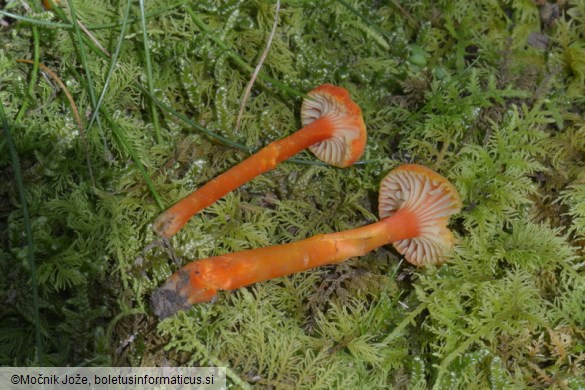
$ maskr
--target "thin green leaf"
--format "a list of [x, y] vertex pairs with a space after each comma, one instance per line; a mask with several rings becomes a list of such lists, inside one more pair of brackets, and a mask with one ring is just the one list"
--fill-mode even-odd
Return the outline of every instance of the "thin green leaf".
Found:
[[[143, 40], [144, 53], [146, 68], [146, 73], [147, 83], [148, 89], [151, 94], [154, 94], [154, 87], [152, 69], [152, 65], [150, 55], [149, 40], [147, 31], [144, 4], [144, 0], [139, 0], [140, 8], [141, 24]], [[155, 133], [155, 137], [158, 143], [162, 142], [161, 135], [160, 126], [156, 109], [155, 105], [150, 101], [149, 105], [150, 105], [151, 112]]]
[[126, 9], [125, 9], [119, 36], [117, 42], [116, 47], [111, 59], [110, 64], [106, 78], [101, 92], [95, 108], [92, 113], [92, 115], [87, 126], [88, 130], [91, 127], [94, 121], [97, 117], [102, 103], [105, 95], [110, 83], [111, 78], [115, 69], [117, 65], [117, 62], [124, 39], [124, 37], [128, 20], [131, 3], [131, 0], [128, 0], [126, 4]]

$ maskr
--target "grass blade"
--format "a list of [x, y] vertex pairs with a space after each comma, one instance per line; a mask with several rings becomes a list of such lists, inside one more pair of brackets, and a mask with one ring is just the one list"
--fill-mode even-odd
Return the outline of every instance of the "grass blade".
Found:
[[73, 27], [71, 24], [65, 23], [52, 22], [44, 20], [36, 19], [27, 17], [9, 12], [0, 9], [0, 15], [17, 20], [27, 23], [31, 24], [33, 26], [40, 26], [60, 28], [64, 28], [69, 29]]
[[35, 324], [35, 338], [37, 353], [37, 358], [39, 365], [43, 365], [44, 358], [43, 355], [43, 348], [41, 336], [37, 278], [36, 273], [36, 264], [34, 254], [34, 247], [30, 217], [26, 197], [24, 184], [21, 172], [19, 158], [11, 134], [10, 129], [5, 116], [3, 105], [0, 103], [0, 118], [4, 131], [6, 141], [8, 148], [20, 199], [23, 214], [25, 231], [28, 249], [28, 257], [31, 275], [32, 292], [33, 316]]
[[[74, 6], [72, 0], [68, 0], [69, 7], [70, 7], [72, 22], [78, 50], [83, 69], [84, 69], [87, 82], [87, 91], [91, 101], [91, 105], [94, 111], [96, 110], [97, 102], [94, 89], [93, 88], [93, 82], [84, 46], [84, 41], [82, 36]], [[110, 155], [103, 129], [99, 116], [97, 116], [96, 119], [106, 155]], [[103, 56], [106, 55], [98, 48], [86, 37], [87, 40], [90, 47]], [[61, 10], [57, 11], [58, 8], [52, 5], [57, 15], [63, 19], [66, 18]], [[90, 130], [88, 126], [88, 131]]]
[[127, 0], [126, 9], [125, 9], [121, 28], [114, 53], [113, 53], [111, 58], [110, 65], [104, 84], [95, 108], [89, 121], [87, 126], [88, 130], [92, 125], [97, 116], [106, 93], [114, 70], [117, 64], [117, 60], [119, 56], [124, 38], [126, 28], [129, 16], [129, 13], [131, 4], [131, 0]]
[[[24, 16], [1, 10], [0, 11], [0, 16], [4, 16], [30, 24], [34, 26], [41, 26], [58, 28], [71, 29], [73, 28], [73, 24], [69, 23], [65, 23], [53, 22]], [[188, 2], [187, 0], [183, 0], [175, 3], [147, 13], [145, 14], [146, 18], [160, 15], [179, 7]], [[86, 25], [88, 30], [94, 30], [115, 28], [120, 27], [123, 23], [108, 23], [104, 24], [92, 24]], [[139, 18], [129, 18], [127, 23], [132, 24], [138, 22]], [[51, 9], [55, 12], [55, 7]]]
[[[148, 89], [151, 95], [154, 95], [154, 88], [152, 70], [152, 65], [150, 56], [149, 41], [147, 32], [145, 12], [144, 4], [144, 0], [139, 0], [140, 9], [141, 25], [143, 37], [144, 53], [145, 60], [146, 66], [146, 71], [147, 83]], [[155, 105], [150, 101], [150, 106], [153, 123], [155, 134], [156, 141], [159, 143], [162, 141], [161, 137], [160, 126], [158, 118], [158, 114]]]
[[32, 27], [33, 37], [33, 43], [34, 47], [33, 52], [33, 59], [32, 63], [33, 67], [29, 83], [27, 92], [29, 99], [24, 100], [15, 119], [15, 122], [20, 122], [20, 120], [26, 111], [29, 102], [33, 95], [34, 87], [36, 84], [37, 77], [39, 69], [39, 63], [40, 51], [39, 47], [40, 43], [40, 38], [39, 33], [37, 27]]

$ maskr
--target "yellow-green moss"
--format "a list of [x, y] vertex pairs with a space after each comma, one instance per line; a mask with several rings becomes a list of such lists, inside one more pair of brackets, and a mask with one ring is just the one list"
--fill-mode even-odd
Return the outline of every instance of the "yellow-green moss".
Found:
[[[583, 31], [585, 8], [582, 0], [562, 2], [505, 1], [321, 2], [294, 1], [282, 2], [277, 33], [245, 109], [240, 131], [233, 131], [243, 91], [266, 42], [274, 14], [274, 1], [145, 2], [148, 46], [144, 44], [140, 8], [131, 2], [128, 20], [123, 20], [128, 3], [83, 1], [62, 2], [56, 13], [26, 8], [10, 1], [4, 11], [21, 16], [15, 23], [4, 13], [0, 51], [0, 95], [20, 162], [31, 218], [36, 272], [29, 267], [25, 225], [5, 137], [0, 138], [0, 237], [0, 364], [36, 364], [31, 273], [38, 279], [42, 363], [57, 365], [227, 365], [230, 386], [266, 388], [583, 388], [585, 349], [585, 251], [585, 155]], [[297, 240], [313, 235], [361, 226], [376, 220], [376, 196], [379, 179], [391, 168], [406, 161], [429, 165], [452, 180], [461, 193], [465, 210], [451, 223], [459, 242], [452, 260], [441, 268], [414, 269], [387, 246], [358, 259], [222, 294], [216, 303], [201, 305], [159, 323], [148, 308], [148, 295], [181, 265], [193, 259]], [[345, 86], [362, 108], [370, 139], [362, 162], [343, 170], [322, 165], [306, 152], [237, 190], [192, 219], [167, 248], [152, 233], [150, 224], [158, 212], [259, 148], [298, 129], [301, 94], [324, 82]], [[15, 60], [32, 58], [36, 49], [40, 60], [64, 81], [86, 126], [105, 86], [101, 107], [91, 127], [79, 132], [66, 97], [49, 77], [32, 78], [32, 66]], [[71, 23], [76, 17], [90, 30], [92, 39]], [[95, 38], [113, 56], [107, 57], [94, 43]], [[96, 185], [93, 189], [86, 155], [90, 161]]]

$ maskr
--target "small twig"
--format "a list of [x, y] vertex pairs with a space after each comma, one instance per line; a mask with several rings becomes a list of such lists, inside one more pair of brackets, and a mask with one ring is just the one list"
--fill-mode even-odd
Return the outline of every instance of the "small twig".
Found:
[[111, 58], [111, 54], [104, 48], [93, 34], [88, 30], [86, 26], [81, 23], [81, 21], [77, 20], [77, 23], [80, 28], [95, 45], [98, 49], [104, 53], [108, 58]]
[[[93, 172], [89, 155], [89, 149], [82, 122], [77, 108], [73, 98], [71, 94], [65, 85], [56, 73], [42, 63], [39, 63], [39, 67], [51, 78], [56, 82], [66, 95], [71, 107], [74, 118], [77, 124], [85, 151], [86, 159], [87, 164], [91, 182], [94, 189], [96, 186], [93, 174]], [[21, 59], [17, 59], [16, 62], [31, 64], [35, 64], [32, 60]]]
[[265, 48], [246, 88], [240, 105], [240, 109], [238, 115], [235, 128], [235, 131], [238, 132], [245, 107], [247, 101], [249, 97], [251, 90], [270, 49], [271, 45], [277, 26], [280, 7], [280, 0], [277, 0], [276, 4], [273, 24], [272, 29], [270, 34]]
[[414, 28], [419, 27], [418, 23], [415, 18], [401, 6], [399, 2], [395, 0], [391, 0], [391, 2], [408, 20], [412, 25]]

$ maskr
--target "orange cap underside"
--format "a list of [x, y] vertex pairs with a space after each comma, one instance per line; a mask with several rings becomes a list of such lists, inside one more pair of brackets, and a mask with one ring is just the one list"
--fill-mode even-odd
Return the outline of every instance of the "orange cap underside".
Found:
[[354, 128], [359, 129], [359, 134], [348, 146], [351, 152], [346, 154], [347, 158], [338, 164], [339, 167], [346, 167], [357, 161], [363, 154], [366, 144], [367, 139], [366, 126], [363, 120], [361, 108], [352, 100], [348, 91], [344, 88], [330, 84], [323, 84], [310, 91], [308, 95], [324, 94], [334, 98], [340, 108], [342, 106], [345, 113], [344, 120], [347, 128]]

